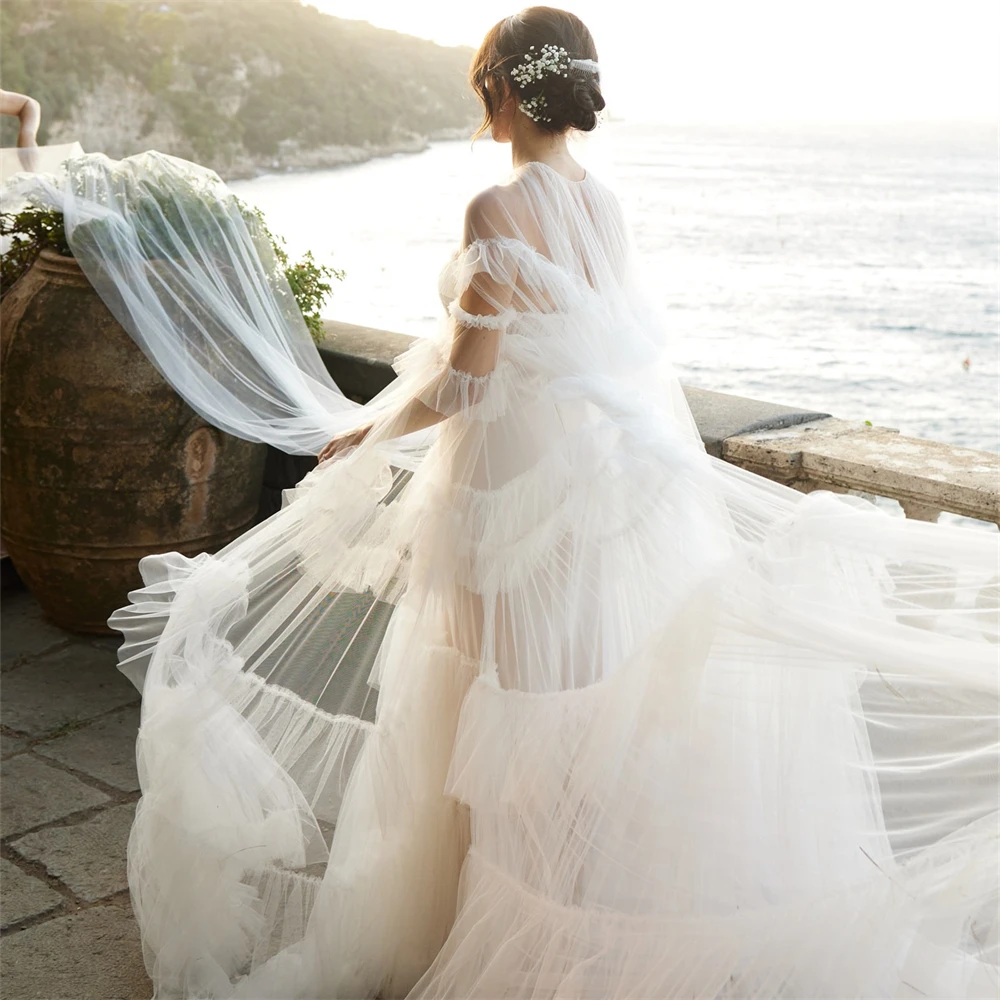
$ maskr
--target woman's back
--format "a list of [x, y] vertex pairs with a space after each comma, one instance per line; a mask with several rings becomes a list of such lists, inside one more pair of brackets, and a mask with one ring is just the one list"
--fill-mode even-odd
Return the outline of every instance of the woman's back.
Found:
[[516, 168], [508, 182], [488, 189], [476, 197], [467, 218], [466, 242], [499, 238], [517, 240], [536, 251], [568, 276], [584, 282], [599, 294], [611, 294], [620, 289], [627, 273], [630, 241], [617, 197], [589, 171], [582, 180], [572, 180], [542, 161], [529, 161]]

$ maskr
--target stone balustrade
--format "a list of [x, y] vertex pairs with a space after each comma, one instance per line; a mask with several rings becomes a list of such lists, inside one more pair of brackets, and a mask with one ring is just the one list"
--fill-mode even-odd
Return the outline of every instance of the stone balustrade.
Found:
[[[891, 498], [898, 501], [907, 517], [934, 521], [943, 510], [1000, 525], [1000, 455], [901, 435], [895, 430], [839, 419], [826, 414], [685, 386], [684, 390], [708, 452], [745, 469], [803, 491], [822, 489]], [[352, 398], [364, 403], [393, 380], [392, 359], [407, 349], [413, 338], [401, 334], [326, 320], [326, 339], [319, 349], [327, 368], [341, 389]]]

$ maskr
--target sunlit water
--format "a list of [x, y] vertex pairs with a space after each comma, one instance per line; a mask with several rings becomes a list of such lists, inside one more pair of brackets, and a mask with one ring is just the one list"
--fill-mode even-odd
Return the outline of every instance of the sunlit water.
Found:
[[[990, 450], [1000, 450], [997, 143], [995, 130], [973, 127], [890, 131], [864, 128], [810, 132], [671, 128], [609, 123], [575, 147], [577, 158], [617, 192], [631, 221], [652, 297], [674, 333], [677, 366], [684, 382], [899, 428], [902, 432]], [[259, 205], [295, 254], [307, 250], [347, 272], [325, 314], [344, 321], [424, 336], [441, 318], [436, 276], [460, 237], [465, 203], [476, 191], [504, 179], [510, 167], [510, 148], [482, 141], [437, 144], [427, 151], [329, 171], [265, 176], [231, 185], [243, 198]]]

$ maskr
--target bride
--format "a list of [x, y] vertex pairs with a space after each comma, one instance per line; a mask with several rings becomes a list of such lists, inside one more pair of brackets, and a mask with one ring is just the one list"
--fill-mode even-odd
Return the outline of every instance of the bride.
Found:
[[665, 349], [665, 334], [633, 280], [631, 243], [615, 195], [569, 155], [566, 134], [593, 129], [603, 104], [595, 45], [584, 24], [567, 12], [535, 6], [497, 24], [482, 43], [471, 73], [494, 138], [512, 143], [513, 174], [469, 203], [461, 248], [441, 272], [442, 328], [395, 359], [396, 380], [366, 406], [352, 409], [282, 509], [213, 556], [150, 555], [140, 562], [145, 585], [109, 621], [125, 635], [119, 663], [143, 693], [137, 752], [142, 790], [127, 853], [132, 897], [157, 998], [795, 998], [996, 997], [998, 952], [997, 673], [998, 545], [993, 534], [892, 518], [861, 499], [824, 492], [802, 495], [706, 455]]

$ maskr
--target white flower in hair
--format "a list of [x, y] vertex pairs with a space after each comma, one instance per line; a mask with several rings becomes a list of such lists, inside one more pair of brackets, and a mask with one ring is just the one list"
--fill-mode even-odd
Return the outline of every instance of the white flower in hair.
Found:
[[547, 105], [547, 101], [544, 94], [538, 94], [528, 100], [519, 102], [519, 108], [523, 113], [536, 122], [552, 122], [551, 117], [542, 115], [542, 111]]
[[535, 46], [530, 46], [522, 61], [511, 69], [510, 74], [521, 89], [531, 83], [540, 79], [547, 73], [556, 73], [567, 78], [571, 61], [567, 50], [560, 46], [546, 43], [538, 54], [534, 52]]
[[[570, 69], [594, 74], [598, 74], [598, 65], [594, 60], [580, 59], [571, 59], [565, 48], [552, 44], [545, 44], [537, 54], [534, 45], [529, 46], [529, 50], [520, 62], [511, 69], [510, 75], [521, 90], [548, 74], [556, 74], [568, 79]], [[551, 118], [542, 113], [547, 104], [546, 96], [540, 93], [529, 99], [519, 102], [519, 109], [535, 122], [552, 122]]]

